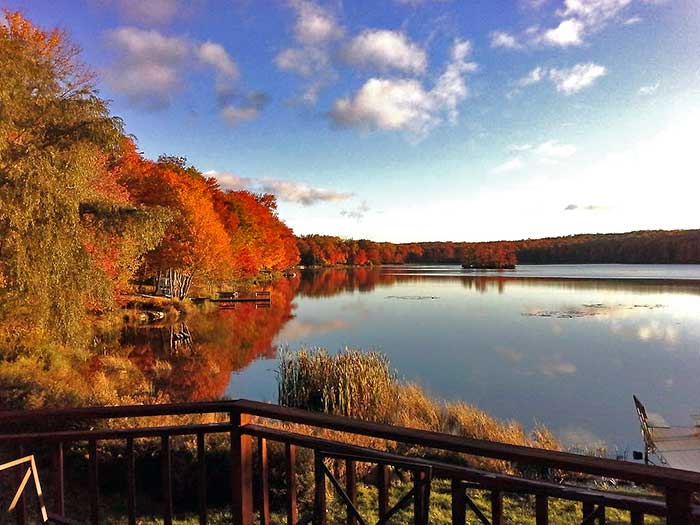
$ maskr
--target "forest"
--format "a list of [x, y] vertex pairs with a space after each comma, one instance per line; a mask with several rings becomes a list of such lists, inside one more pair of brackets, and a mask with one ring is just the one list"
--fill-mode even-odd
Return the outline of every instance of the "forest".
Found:
[[527, 264], [600, 264], [609, 263], [632, 264], [700, 264], [700, 230], [656, 230], [611, 234], [585, 234], [550, 238], [487, 242], [449, 242], [393, 243], [346, 239], [332, 236], [309, 235], [298, 238], [298, 247], [302, 265], [313, 266], [426, 263], [465, 264], [472, 267], [478, 267], [483, 263], [487, 266], [509, 266], [516, 263]]

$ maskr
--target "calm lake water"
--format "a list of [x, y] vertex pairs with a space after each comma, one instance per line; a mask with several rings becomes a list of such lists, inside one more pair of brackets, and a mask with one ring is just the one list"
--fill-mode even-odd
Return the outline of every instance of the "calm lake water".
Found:
[[253, 305], [237, 305], [235, 309], [204, 314], [207, 321], [188, 320], [193, 342], [220, 356], [203, 365], [199, 376], [190, 365], [188, 374], [199, 394], [188, 392], [183, 397], [210, 397], [219, 395], [276, 401], [276, 350], [281, 347], [319, 346], [335, 352], [345, 346], [386, 352], [401, 377], [421, 384], [433, 397], [471, 402], [498, 418], [515, 419], [529, 429], [537, 421], [549, 426], [568, 445], [605, 443], [612, 454], [640, 448], [641, 442], [632, 397], [636, 393], [650, 410], [677, 424], [687, 424], [691, 413], [700, 411], [700, 266], [557, 265], [553, 266], [519, 266], [516, 271], [475, 273], [455, 266], [390, 266], [374, 269], [334, 269], [302, 272], [293, 279], [285, 279], [274, 286], [272, 308], [256, 310]]
[[[385, 267], [368, 273], [364, 270], [331, 270], [303, 273], [294, 301], [294, 317], [284, 325], [274, 339], [275, 346], [321, 346], [333, 351], [348, 346], [386, 352], [401, 376], [421, 384], [435, 397], [466, 400], [501, 418], [514, 418], [529, 428], [536, 420], [545, 424], [570, 444], [608, 443], [612, 450], [638, 447], [641, 441], [631, 396], [636, 393], [651, 410], [680, 425], [689, 422], [689, 414], [700, 409], [700, 266], [555, 265], [551, 266], [522, 266], [511, 272], [478, 274], [450, 266], [415, 266]], [[233, 374], [226, 395], [275, 401], [275, 360], [262, 358]]]

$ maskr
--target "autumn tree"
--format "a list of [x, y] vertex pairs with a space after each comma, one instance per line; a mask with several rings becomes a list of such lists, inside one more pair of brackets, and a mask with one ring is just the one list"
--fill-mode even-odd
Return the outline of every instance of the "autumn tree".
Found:
[[[154, 243], [158, 234], [143, 237], [140, 226], [149, 220], [130, 204], [126, 195], [109, 176], [110, 162], [118, 156], [122, 137], [121, 121], [109, 114], [107, 103], [96, 94], [91, 73], [77, 60], [78, 51], [61, 31], [42, 31], [17, 13], [5, 11], [6, 24], [0, 24], [0, 236], [1, 310], [29, 318], [35, 327], [43, 327], [59, 340], [68, 341], [88, 332], [80, 329], [87, 306], [100, 308], [109, 304], [113, 296], [113, 279], [120, 270], [110, 276], [109, 269], [96, 263], [101, 256], [95, 231], [109, 232], [113, 239], [142, 238], [127, 253], [131, 259]], [[130, 264], [120, 261], [122, 269]]]

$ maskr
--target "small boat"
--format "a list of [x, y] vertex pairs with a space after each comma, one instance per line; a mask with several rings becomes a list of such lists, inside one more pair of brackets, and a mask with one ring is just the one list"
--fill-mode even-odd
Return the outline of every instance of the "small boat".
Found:
[[645, 448], [643, 456], [636, 459], [644, 459], [645, 463], [651, 463], [650, 455], [656, 456], [661, 464], [674, 468], [691, 471], [700, 472], [700, 418], [693, 416], [696, 420], [692, 426], [671, 426], [666, 423], [661, 416], [655, 414], [649, 415], [644, 406], [637, 397], [633, 395]]

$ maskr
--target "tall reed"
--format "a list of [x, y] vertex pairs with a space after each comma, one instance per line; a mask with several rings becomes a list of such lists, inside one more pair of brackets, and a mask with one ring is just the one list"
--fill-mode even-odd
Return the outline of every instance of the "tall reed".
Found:
[[387, 357], [377, 352], [362, 352], [350, 348], [333, 355], [322, 349], [303, 349], [295, 353], [287, 350], [281, 354], [278, 369], [278, 400], [280, 404], [288, 406], [381, 422], [390, 422], [398, 404], [399, 392], [399, 382], [395, 372], [390, 367]]

